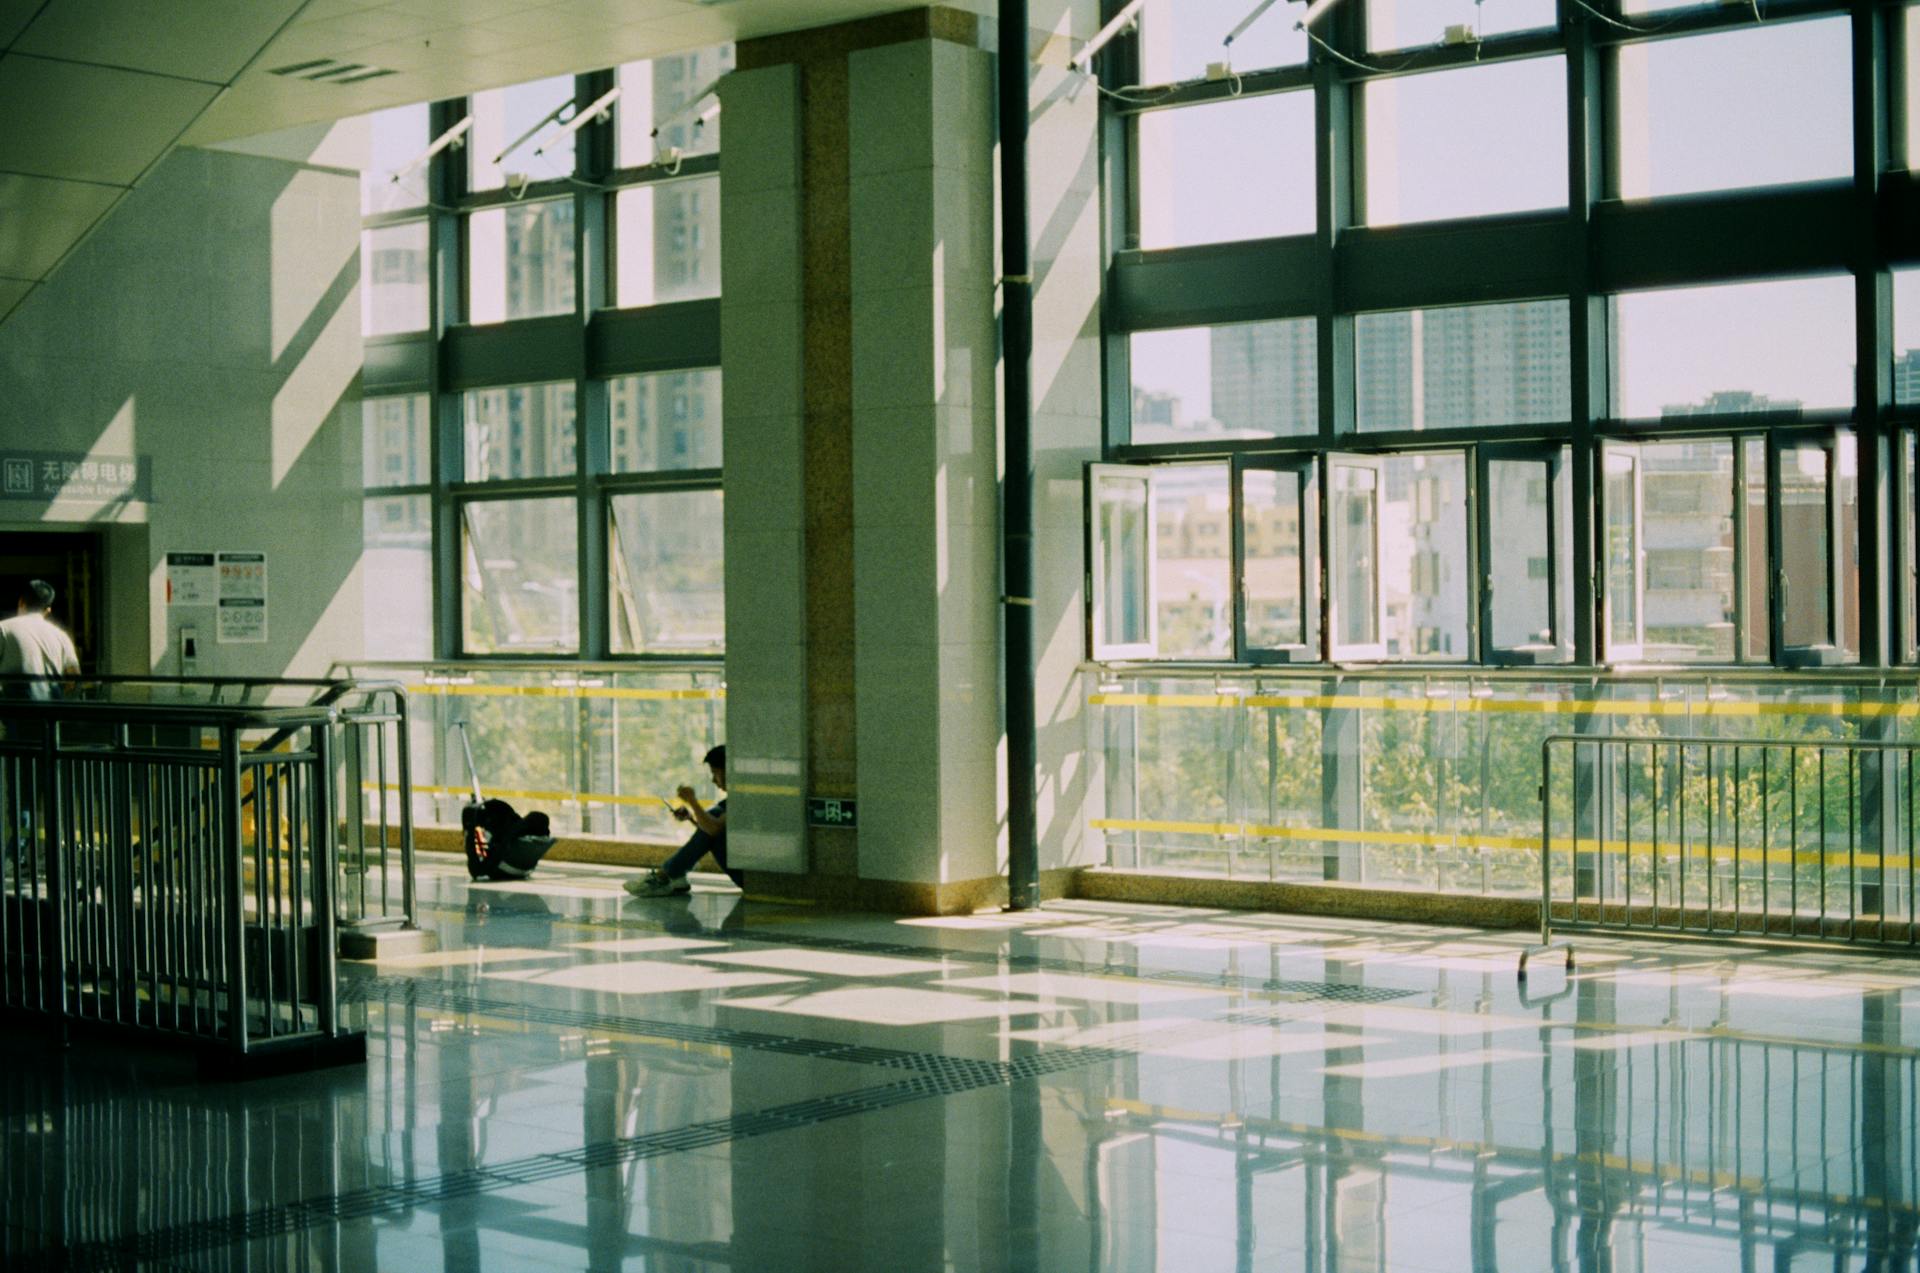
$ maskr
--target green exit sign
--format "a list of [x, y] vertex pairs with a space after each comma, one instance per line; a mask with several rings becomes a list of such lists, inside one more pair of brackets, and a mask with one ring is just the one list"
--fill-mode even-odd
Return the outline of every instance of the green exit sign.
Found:
[[808, 821], [811, 826], [831, 828], [854, 828], [856, 824], [856, 802], [850, 798], [816, 797], [808, 797], [807, 804]]

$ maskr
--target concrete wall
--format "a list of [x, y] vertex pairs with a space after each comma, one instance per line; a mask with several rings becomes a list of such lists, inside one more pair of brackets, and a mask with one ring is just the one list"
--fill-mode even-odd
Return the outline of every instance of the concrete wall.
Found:
[[[45, 503], [0, 502], [0, 530], [108, 525], [109, 661], [116, 671], [177, 671], [177, 627], [190, 622], [201, 632], [201, 674], [314, 675], [335, 658], [357, 655], [361, 639], [358, 378], [362, 355], [358, 303], [358, 189], [355, 174], [301, 162], [184, 148], [171, 155], [60, 270], [0, 327], [0, 449], [152, 457], [151, 499], [116, 503], [64, 498]], [[164, 589], [167, 551], [264, 551], [269, 561], [269, 640], [263, 644], [217, 644], [213, 607], [167, 610]]]

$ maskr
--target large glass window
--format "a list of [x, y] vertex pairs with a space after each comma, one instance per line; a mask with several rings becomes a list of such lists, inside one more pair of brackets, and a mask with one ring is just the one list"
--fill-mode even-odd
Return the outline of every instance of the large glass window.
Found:
[[614, 295], [617, 306], [628, 307], [712, 297], [720, 294], [720, 178], [711, 176], [633, 186], [615, 194]]
[[1315, 461], [1309, 460], [1255, 461], [1238, 470], [1240, 505], [1240, 563], [1239, 572], [1243, 654], [1256, 659], [1264, 653], [1286, 651], [1289, 658], [1313, 659], [1319, 653], [1317, 529], [1318, 501]]
[[1308, 41], [1305, 34], [1295, 28], [1296, 14], [1272, 10], [1244, 30], [1229, 47], [1222, 42], [1249, 14], [1252, 6], [1239, 0], [1149, 0], [1141, 12], [1139, 28], [1141, 82], [1154, 85], [1204, 77], [1210, 64], [1227, 61], [1239, 72], [1296, 64], [1306, 60]]
[[1554, 0], [1511, 0], [1486, 6], [1480, 0], [1367, 0], [1367, 32], [1369, 49], [1376, 52], [1441, 42], [1455, 28], [1463, 27], [1477, 38], [1556, 25], [1557, 15]]
[[363, 230], [361, 238], [361, 290], [363, 335], [372, 335], [424, 330], [429, 322], [428, 261], [428, 223], [423, 220]]
[[1361, 432], [1433, 429], [1566, 421], [1570, 413], [1569, 308], [1565, 300], [1540, 301], [1362, 314], [1354, 320], [1356, 423]]
[[611, 646], [614, 653], [719, 653], [724, 647], [722, 493], [718, 490], [647, 492], [616, 495], [610, 498], [610, 568]]
[[1093, 654], [1097, 658], [1151, 657], [1155, 651], [1151, 591], [1154, 565], [1152, 500], [1153, 468], [1094, 465], [1089, 474], [1090, 494], [1088, 507], [1093, 529], [1093, 561], [1091, 594]]
[[678, 55], [624, 64], [618, 68], [616, 82], [622, 93], [616, 110], [617, 166], [627, 168], [650, 165], [669, 151], [684, 157], [718, 152], [721, 122], [717, 111], [709, 111], [713, 98], [696, 109], [687, 109], [693, 95], [704, 91], [734, 65], [734, 48], [730, 44]]
[[1623, 45], [1616, 52], [1617, 176], [1620, 197], [1632, 199], [1745, 187], [1845, 178], [1851, 171], [1851, 84], [1849, 27], [1844, 17], [1802, 22], [1779, 22], [1728, 32]]
[[368, 159], [361, 178], [361, 202], [363, 214], [390, 212], [422, 206], [427, 202], [427, 164], [416, 162], [430, 144], [430, 107], [424, 103], [372, 113], [366, 117], [368, 130]]
[[1167, 658], [1222, 659], [1233, 654], [1231, 571], [1231, 519], [1228, 466], [1224, 464], [1171, 465], [1154, 472], [1154, 575], [1152, 593], [1156, 611], [1157, 655]]
[[622, 473], [718, 468], [721, 464], [721, 374], [717, 367], [614, 378], [608, 382], [611, 472]]
[[562, 178], [573, 174], [575, 153], [573, 136], [559, 136], [559, 124], [571, 118], [570, 103], [574, 102], [575, 80], [570, 74], [475, 94], [471, 100], [473, 124], [467, 149], [469, 157], [469, 189], [480, 191], [519, 187], [526, 182]]
[[368, 397], [362, 401], [363, 485], [368, 488], [418, 486], [430, 483], [430, 401], [427, 394]]
[[1565, 207], [1568, 192], [1564, 58], [1553, 57], [1490, 64], [1424, 74], [1368, 80], [1365, 86], [1365, 220], [1381, 225]]
[[466, 502], [462, 507], [462, 641], [465, 654], [520, 653], [572, 653], [578, 649], [577, 520], [575, 501], [570, 497]]
[[1853, 400], [1854, 321], [1852, 280], [1845, 276], [1624, 293], [1613, 299], [1613, 414], [1623, 418], [1669, 418], [1851, 407]]
[[1849, 433], [1783, 440], [1775, 451], [1773, 468], [1774, 530], [1777, 544], [1775, 598], [1781, 655], [1789, 662], [1831, 663], [1851, 660], [1859, 650], [1859, 611], [1858, 478], [1855, 440]]
[[1571, 572], [1571, 487], [1568, 449], [1521, 444], [1485, 450], [1481, 497], [1484, 514], [1482, 599], [1488, 659], [1505, 662], [1555, 662], [1572, 657]]
[[463, 470], [466, 481], [476, 481], [565, 476], [577, 471], [574, 385], [570, 381], [533, 385], [507, 386], [470, 391], [463, 398]]
[[1904, 404], [1920, 402], [1920, 268], [1893, 271], [1894, 311], [1893, 334], [1893, 395], [1895, 403]]
[[1607, 637], [1610, 657], [1658, 663], [1735, 661], [1739, 647], [1741, 550], [1765, 556], [1766, 541], [1742, 537], [1734, 521], [1737, 481], [1735, 439], [1715, 438], [1638, 444], [1609, 443], [1605, 456]]
[[1315, 226], [1314, 100], [1310, 92], [1289, 92], [1143, 113], [1136, 118], [1136, 153], [1139, 247], [1158, 248], [1311, 233]]
[[1457, 661], [1472, 659], [1465, 454], [1454, 451], [1381, 457], [1334, 456], [1330, 459], [1329, 538], [1335, 657]]
[[471, 323], [489, 323], [572, 312], [576, 303], [574, 218], [572, 200], [560, 199], [495, 207], [475, 212], [468, 217], [468, 318]]
[[1316, 322], [1310, 318], [1133, 333], [1128, 347], [1131, 372], [1131, 439], [1137, 443], [1190, 441], [1202, 438], [1256, 438], [1311, 434], [1318, 430], [1318, 398]]
[[1914, 121], [1920, 120], [1920, 5], [1908, 5], [1905, 16], [1905, 96], [1907, 128], [1906, 141], [1906, 163], [1909, 169], [1920, 169], [1920, 128], [1914, 127]]
[[365, 499], [363, 506], [363, 541], [361, 563], [364, 653], [366, 658], [415, 660], [432, 658], [433, 614], [431, 509], [428, 495], [387, 495]]

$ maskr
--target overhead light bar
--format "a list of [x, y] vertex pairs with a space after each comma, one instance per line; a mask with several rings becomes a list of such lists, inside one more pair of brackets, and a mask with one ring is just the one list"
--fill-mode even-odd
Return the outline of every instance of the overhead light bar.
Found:
[[1104, 47], [1120, 34], [1136, 26], [1140, 12], [1147, 0], [1130, 0], [1127, 4], [1089, 41], [1071, 58], [1069, 64], [1072, 69], [1081, 73], [1087, 72], [1093, 60]]
[[472, 125], [472, 116], [468, 115], [449, 128], [431, 142], [423, 152], [390, 176], [389, 182], [397, 183], [446, 149], [463, 145], [465, 137]]
[[562, 125], [557, 133], [543, 141], [532, 153], [537, 159], [550, 147], [563, 138], [570, 138], [589, 122], [608, 119], [613, 102], [620, 97], [622, 90], [617, 85], [577, 113]]

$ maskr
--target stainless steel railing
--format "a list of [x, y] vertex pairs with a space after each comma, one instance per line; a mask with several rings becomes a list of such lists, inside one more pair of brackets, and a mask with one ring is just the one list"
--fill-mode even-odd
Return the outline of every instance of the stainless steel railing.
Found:
[[330, 706], [274, 708], [3, 700], [0, 708], [0, 1006], [68, 1023], [93, 1023], [182, 1038], [243, 1056], [348, 1039], [336, 1009], [336, 827], [333, 757], [339, 710]]
[[1920, 743], [1863, 739], [1722, 738], [1652, 733], [1640, 735], [1555, 734], [1542, 742], [1540, 892], [1543, 945], [1557, 931], [1583, 929], [1796, 939], [1841, 944], [1911, 947], [1920, 942], [1916, 911], [1915, 845]]
[[[416, 928], [413, 801], [400, 793], [412, 792], [410, 703], [406, 685], [395, 679], [343, 676], [312, 678], [85, 675], [63, 686], [60, 701], [159, 705], [320, 706], [335, 708], [333, 757], [339, 875], [334, 892], [339, 927], [350, 934]], [[35, 684], [39, 678], [0, 676], [0, 694]], [[272, 750], [286, 740], [288, 728], [252, 742], [255, 749]]]

